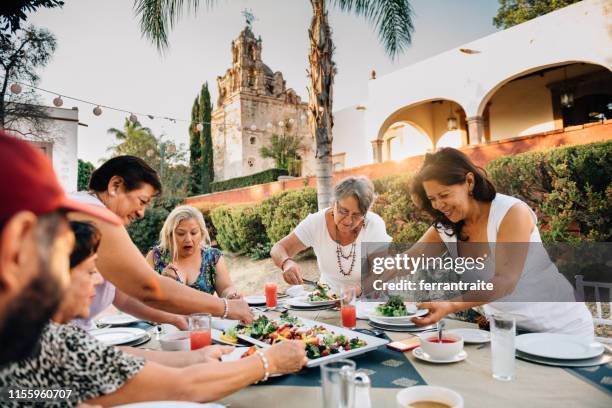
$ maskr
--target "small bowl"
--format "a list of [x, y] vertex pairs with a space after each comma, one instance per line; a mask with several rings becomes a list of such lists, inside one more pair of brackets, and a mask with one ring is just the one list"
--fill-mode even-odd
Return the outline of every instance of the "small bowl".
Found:
[[443, 339], [453, 340], [453, 342], [442, 343], [432, 342], [431, 340], [438, 340], [438, 332], [436, 331], [432, 332], [423, 333], [419, 335], [422, 350], [434, 359], [444, 360], [453, 358], [463, 350], [464, 346], [464, 342], [462, 336], [453, 333], [443, 332]]
[[188, 331], [178, 331], [171, 333], [167, 334], [160, 337], [159, 342], [163, 351], [185, 351], [191, 349], [190, 332]]
[[396, 398], [398, 408], [410, 408], [414, 403], [427, 401], [445, 404], [452, 408], [463, 408], [464, 402], [460, 394], [448, 388], [435, 386], [413, 386], [399, 391]]
[[305, 289], [304, 289], [303, 285], [294, 285], [290, 287], [284, 292], [289, 296], [292, 297], [296, 297], [300, 296], [305, 293]]

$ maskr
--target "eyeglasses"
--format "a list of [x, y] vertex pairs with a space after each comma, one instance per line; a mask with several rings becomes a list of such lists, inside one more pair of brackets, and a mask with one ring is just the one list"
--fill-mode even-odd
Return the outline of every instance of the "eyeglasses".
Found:
[[341, 220], [342, 220], [350, 216], [353, 223], [355, 223], [363, 221], [365, 217], [365, 215], [358, 213], [352, 214], [351, 215], [349, 210], [344, 208], [338, 204], [336, 202], [336, 208]]

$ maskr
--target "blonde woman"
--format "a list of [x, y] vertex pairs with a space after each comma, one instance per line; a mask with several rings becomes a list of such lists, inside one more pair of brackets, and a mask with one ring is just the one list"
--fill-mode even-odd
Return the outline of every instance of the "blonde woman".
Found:
[[146, 258], [148, 263], [160, 274], [174, 279], [193, 288], [209, 294], [217, 293], [220, 297], [233, 298], [241, 297], [235, 290], [221, 251], [210, 246], [210, 238], [201, 212], [193, 207], [185, 205], [175, 208], [168, 216], [160, 233], [160, 245], [151, 249]]

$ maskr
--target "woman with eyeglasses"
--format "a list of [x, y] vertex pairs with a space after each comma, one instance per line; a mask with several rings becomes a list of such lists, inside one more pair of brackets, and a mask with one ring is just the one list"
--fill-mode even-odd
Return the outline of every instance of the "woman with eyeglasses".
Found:
[[332, 206], [309, 215], [288, 235], [274, 245], [271, 251], [271, 256], [274, 262], [282, 271], [284, 280], [290, 284], [302, 284], [303, 280], [300, 266], [292, 257], [312, 246], [316, 256], [318, 268], [321, 274], [320, 281], [330, 286], [333, 292], [339, 293], [341, 286], [345, 284], [351, 284], [359, 288], [361, 284], [361, 257], [362, 243], [388, 243], [392, 238], [387, 234], [385, 224], [380, 216], [369, 211], [375, 197], [373, 184], [365, 176], [347, 177], [335, 186]]

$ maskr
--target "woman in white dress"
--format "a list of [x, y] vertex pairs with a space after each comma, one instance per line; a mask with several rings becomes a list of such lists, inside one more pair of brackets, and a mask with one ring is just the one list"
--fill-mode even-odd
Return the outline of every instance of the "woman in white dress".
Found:
[[374, 188], [370, 180], [365, 177], [346, 177], [335, 186], [332, 206], [309, 215], [288, 235], [276, 243], [271, 250], [271, 256], [274, 262], [282, 271], [284, 280], [290, 284], [303, 284], [302, 270], [293, 257], [311, 246], [316, 254], [318, 267], [321, 274], [320, 281], [328, 285], [335, 293], [339, 293], [341, 286], [347, 284], [360, 288], [361, 284], [361, 259], [362, 243], [385, 244], [391, 241], [391, 237], [387, 234], [385, 224], [381, 217], [369, 210], [374, 200]]
[[463, 152], [452, 148], [443, 148], [435, 153], [427, 155], [423, 165], [413, 182], [411, 194], [416, 204], [431, 215], [435, 221], [418, 242], [424, 244], [443, 244], [451, 256], [470, 256], [469, 251], [475, 247], [472, 243], [488, 243], [479, 247], [487, 251], [489, 273], [483, 275], [489, 283], [493, 283], [493, 290], [486, 294], [468, 292], [456, 301], [427, 302], [418, 306], [431, 310], [428, 316], [414, 321], [420, 325], [429, 325], [452, 313], [482, 305], [486, 315], [497, 313], [507, 313], [515, 317], [519, 328], [530, 331], [562, 333], [589, 336], [593, 336], [594, 332], [592, 317], [584, 303], [576, 302], [571, 285], [550, 261], [542, 245], [535, 213], [521, 200], [496, 192], [495, 188], [482, 169], [478, 168]]

